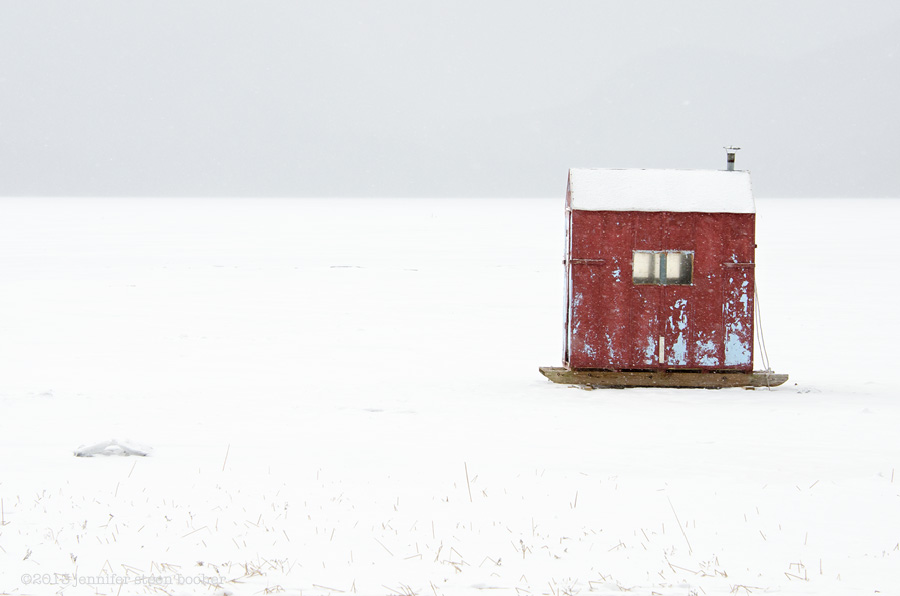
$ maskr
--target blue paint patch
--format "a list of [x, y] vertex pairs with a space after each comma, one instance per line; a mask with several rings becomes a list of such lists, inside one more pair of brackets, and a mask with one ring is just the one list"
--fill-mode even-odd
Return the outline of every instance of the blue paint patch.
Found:
[[676, 365], [687, 365], [687, 348], [686, 341], [683, 334], [679, 334], [672, 346], [670, 363]]
[[648, 336], [646, 344], [644, 350], [645, 361], [643, 362], [646, 364], [653, 364], [657, 349], [656, 344], [656, 339], [652, 336]]
[[702, 337], [696, 341], [696, 348], [698, 356], [698, 361], [701, 366], [715, 366], [719, 365], [719, 361], [717, 351], [717, 345], [711, 340], [704, 340]]
[[725, 344], [725, 366], [747, 365], [751, 363], [751, 355], [749, 345], [744, 343], [738, 334], [734, 333], [728, 333]]
[[687, 300], [682, 298], [675, 301], [671, 308], [674, 312], [667, 322], [668, 328], [672, 333], [677, 332], [677, 337], [671, 345], [667, 359], [668, 365], [683, 366], [687, 364], [687, 344], [685, 333], [687, 326]]
[[615, 345], [612, 338], [609, 333], [605, 333], [605, 338], [607, 342], [608, 352], [608, 356], [610, 361], [614, 363], [618, 361], [618, 355], [615, 349]]
[[674, 303], [674, 308], [678, 310], [678, 317], [677, 322], [672, 329], [676, 328], [679, 330], [685, 330], [687, 326], [687, 314], [685, 310], [684, 310], [687, 305], [687, 299], [679, 299]]

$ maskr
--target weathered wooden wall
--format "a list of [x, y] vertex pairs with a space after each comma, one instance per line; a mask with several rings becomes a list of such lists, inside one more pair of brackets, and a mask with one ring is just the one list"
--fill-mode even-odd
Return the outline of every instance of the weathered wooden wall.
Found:
[[[627, 212], [572, 210], [567, 213], [567, 302], [565, 362], [570, 368], [651, 369], [752, 370], [753, 328], [755, 214], [747, 213]], [[692, 285], [635, 285], [632, 280], [633, 250], [694, 252]]]

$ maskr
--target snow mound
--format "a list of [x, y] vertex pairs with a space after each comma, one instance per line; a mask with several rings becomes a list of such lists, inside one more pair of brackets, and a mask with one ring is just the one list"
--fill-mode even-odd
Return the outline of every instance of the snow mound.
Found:
[[143, 446], [139, 446], [127, 441], [119, 441], [112, 439], [88, 446], [82, 445], [77, 448], [73, 454], [77, 457], [91, 457], [100, 455], [105, 456], [145, 456], [149, 455], [150, 449]]

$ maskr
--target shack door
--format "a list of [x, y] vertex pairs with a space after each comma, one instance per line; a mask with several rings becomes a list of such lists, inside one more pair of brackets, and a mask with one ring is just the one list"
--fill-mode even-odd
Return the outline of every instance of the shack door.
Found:
[[657, 368], [684, 367], [690, 365], [689, 344], [689, 325], [692, 271], [694, 255], [693, 251], [664, 251], [634, 250], [632, 268], [636, 298], [632, 321], [634, 331], [631, 352], [634, 361], [624, 365], [638, 368]]

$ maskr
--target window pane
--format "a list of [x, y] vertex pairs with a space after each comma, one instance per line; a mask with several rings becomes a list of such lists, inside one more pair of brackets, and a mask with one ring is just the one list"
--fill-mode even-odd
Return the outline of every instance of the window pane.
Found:
[[688, 252], [668, 252], [666, 260], [666, 283], [669, 285], [690, 285], [692, 281], [692, 266], [693, 254]]
[[655, 284], [659, 283], [660, 264], [660, 254], [647, 251], [634, 251], [633, 256], [633, 282], [636, 284]]

